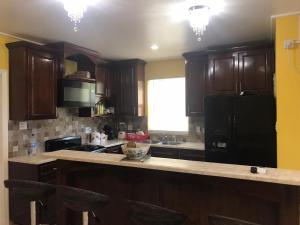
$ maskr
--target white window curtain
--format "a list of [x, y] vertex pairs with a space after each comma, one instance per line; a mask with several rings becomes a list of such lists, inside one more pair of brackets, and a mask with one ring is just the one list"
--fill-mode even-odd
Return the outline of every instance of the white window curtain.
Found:
[[188, 117], [186, 117], [185, 94], [185, 77], [181, 78], [176, 78], [162, 79], [152, 80], [148, 81], [148, 127], [150, 131], [159, 131], [182, 132], [188, 132]]

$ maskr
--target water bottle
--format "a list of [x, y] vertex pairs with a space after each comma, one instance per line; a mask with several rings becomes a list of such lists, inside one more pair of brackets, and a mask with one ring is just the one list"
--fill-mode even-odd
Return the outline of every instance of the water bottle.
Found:
[[28, 154], [29, 156], [33, 156], [37, 154], [37, 144], [36, 139], [34, 134], [32, 134], [32, 136], [30, 140], [30, 144]]

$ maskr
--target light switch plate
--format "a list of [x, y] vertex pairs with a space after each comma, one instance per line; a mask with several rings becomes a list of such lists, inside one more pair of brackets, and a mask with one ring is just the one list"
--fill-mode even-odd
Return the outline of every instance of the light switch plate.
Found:
[[27, 122], [25, 121], [21, 122], [19, 122], [19, 130], [27, 130]]

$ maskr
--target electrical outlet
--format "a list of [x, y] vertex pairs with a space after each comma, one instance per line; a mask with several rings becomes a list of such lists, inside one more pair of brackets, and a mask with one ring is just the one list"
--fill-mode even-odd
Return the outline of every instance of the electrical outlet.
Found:
[[13, 152], [18, 152], [19, 151], [18, 146], [13, 146]]
[[86, 134], [90, 134], [92, 131], [93, 130], [89, 127], [85, 127], [85, 132]]
[[25, 121], [23, 122], [19, 122], [19, 130], [27, 130], [27, 122]]
[[295, 42], [294, 40], [284, 40], [284, 49], [293, 49], [294, 48], [296, 43]]
[[132, 131], [133, 129], [133, 125], [132, 124], [128, 124], [127, 128], [128, 126], [128, 131]]

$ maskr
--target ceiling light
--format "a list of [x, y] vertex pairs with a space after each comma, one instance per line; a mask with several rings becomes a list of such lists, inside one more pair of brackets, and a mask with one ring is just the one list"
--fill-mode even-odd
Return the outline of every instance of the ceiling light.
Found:
[[88, 6], [95, 4], [98, 0], [60, 0], [64, 5], [64, 9], [66, 10], [71, 21], [72, 22], [74, 23], [74, 31], [77, 32], [78, 30], [78, 25], [83, 17], [85, 12], [86, 12]]
[[212, 16], [218, 14], [224, 10], [225, 6], [224, 0], [185, 0], [184, 2], [174, 5], [171, 11], [171, 15], [173, 19], [173, 21], [178, 22], [185, 20], [188, 20], [194, 32], [197, 37], [198, 41], [200, 41], [207, 27]]
[[192, 5], [188, 10], [189, 14], [188, 19], [193, 30], [197, 37], [198, 41], [201, 41], [201, 39], [205, 31], [210, 19], [210, 9], [208, 6], [204, 5]]
[[159, 48], [159, 46], [155, 44], [154, 43], [151, 47], [152, 50], [158, 50]]

